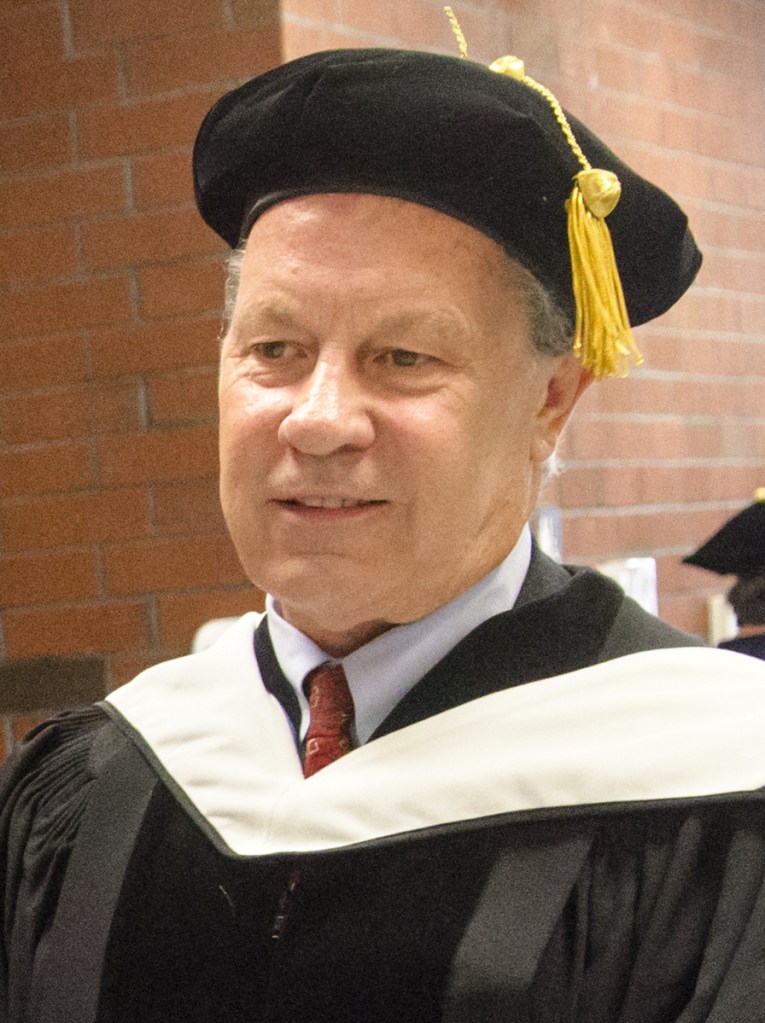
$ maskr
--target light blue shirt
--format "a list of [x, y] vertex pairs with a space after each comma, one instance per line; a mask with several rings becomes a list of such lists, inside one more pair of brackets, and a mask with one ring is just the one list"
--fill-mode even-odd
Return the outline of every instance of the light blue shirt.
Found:
[[[354, 701], [356, 741], [360, 744], [364, 743], [414, 685], [461, 640], [490, 617], [509, 610], [514, 606], [529, 567], [531, 552], [531, 534], [527, 525], [510, 554], [491, 572], [472, 587], [432, 613], [413, 622], [394, 627], [343, 658], [342, 662]], [[269, 629], [275, 654], [285, 676], [295, 691], [301, 711], [300, 738], [304, 738], [309, 723], [309, 708], [302, 686], [307, 673], [330, 658], [310, 639], [282, 618], [269, 595], [266, 600]]]

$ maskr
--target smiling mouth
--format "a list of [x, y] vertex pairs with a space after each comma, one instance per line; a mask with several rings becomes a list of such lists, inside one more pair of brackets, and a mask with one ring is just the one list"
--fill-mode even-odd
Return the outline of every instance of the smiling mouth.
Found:
[[293, 507], [300, 507], [333, 509], [366, 507], [384, 504], [385, 502], [377, 500], [367, 500], [333, 497], [306, 497], [302, 498], [287, 499], [283, 503]]

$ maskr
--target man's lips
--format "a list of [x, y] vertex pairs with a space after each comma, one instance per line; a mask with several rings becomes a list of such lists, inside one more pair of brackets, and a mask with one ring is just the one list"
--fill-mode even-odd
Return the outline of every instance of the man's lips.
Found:
[[276, 498], [276, 503], [298, 509], [302, 508], [315, 509], [333, 509], [360, 508], [381, 505], [388, 502], [379, 500], [323, 495], [306, 496], [283, 498]]

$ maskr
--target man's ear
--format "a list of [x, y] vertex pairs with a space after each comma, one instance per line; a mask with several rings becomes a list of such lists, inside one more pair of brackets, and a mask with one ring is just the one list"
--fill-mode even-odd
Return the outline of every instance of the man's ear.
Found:
[[592, 372], [583, 368], [572, 353], [549, 360], [549, 372], [545, 400], [537, 415], [537, 428], [532, 453], [533, 457], [540, 462], [544, 461], [554, 452], [560, 435], [578, 399], [594, 379]]

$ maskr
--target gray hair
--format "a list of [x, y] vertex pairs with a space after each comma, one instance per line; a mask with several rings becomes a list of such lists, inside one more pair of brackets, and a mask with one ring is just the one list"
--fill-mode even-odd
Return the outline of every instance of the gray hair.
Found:
[[[514, 259], [509, 258], [504, 265], [506, 283], [518, 291], [526, 308], [528, 318], [531, 344], [538, 355], [554, 357], [571, 352], [573, 341], [573, 328], [569, 318], [532, 273]], [[226, 265], [223, 320], [224, 333], [230, 324], [241, 278], [241, 269], [246, 241], [230, 252]]]
[[224, 332], [230, 325], [241, 279], [241, 268], [246, 244], [244, 240], [239, 246], [231, 251], [226, 261], [225, 266], [226, 275], [224, 291], [223, 324]]

